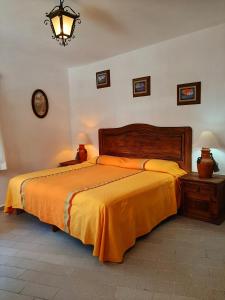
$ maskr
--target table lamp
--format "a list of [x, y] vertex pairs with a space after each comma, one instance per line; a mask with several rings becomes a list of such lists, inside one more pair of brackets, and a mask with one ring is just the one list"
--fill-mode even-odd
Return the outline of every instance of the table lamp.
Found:
[[200, 178], [211, 178], [214, 170], [214, 172], [220, 171], [219, 170], [218, 165], [214, 159], [212, 153], [210, 152], [210, 148], [217, 148], [219, 147], [219, 143], [215, 135], [210, 131], [203, 131], [200, 136], [199, 138], [199, 142], [198, 144], [202, 146], [201, 152], [201, 156], [197, 160], [197, 165], [198, 173]]
[[78, 159], [81, 163], [87, 160], [87, 151], [85, 147], [85, 144], [89, 144], [89, 139], [86, 133], [82, 132], [78, 134], [78, 136], [77, 140], [79, 144], [79, 146], [77, 150], [77, 154], [76, 159]]

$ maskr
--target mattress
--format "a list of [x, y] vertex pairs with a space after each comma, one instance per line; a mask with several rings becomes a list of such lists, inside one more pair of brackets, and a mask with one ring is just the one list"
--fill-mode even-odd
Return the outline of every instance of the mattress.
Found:
[[153, 167], [155, 163], [148, 160], [117, 162], [107, 159], [97, 159], [77, 165], [41, 171], [22, 175], [12, 178], [9, 183], [5, 207], [5, 212], [10, 213], [15, 208], [22, 209], [31, 214], [38, 217], [41, 221], [54, 225], [86, 244], [93, 245], [93, 255], [98, 257], [100, 261], [122, 262], [126, 251], [135, 244], [136, 238], [150, 232], [155, 226], [168, 217], [177, 213], [178, 200], [177, 178], [186, 172], [178, 168], [175, 172], [173, 168], [166, 169]]

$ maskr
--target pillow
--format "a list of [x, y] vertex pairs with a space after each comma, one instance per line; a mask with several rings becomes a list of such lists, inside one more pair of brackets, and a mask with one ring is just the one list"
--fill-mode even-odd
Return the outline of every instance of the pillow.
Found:
[[113, 156], [103, 155], [102, 155], [98, 157], [96, 161], [97, 164], [108, 165], [121, 167], [125, 168], [136, 169], [144, 169], [144, 166], [147, 161], [147, 159], [130, 158]]
[[96, 156], [90, 159], [89, 158], [87, 162], [92, 164], [96, 164], [97, 162], [98, 156]]
[[166, 173], [168, 173], [176, 177], [181, 176], [186, 174], [186, 172], [182, 169], [179, 167], [178, 163], [177, 163], [173, 161], [156, 159], [150, 159], [144, 164], [145, 170], [161, 172]]

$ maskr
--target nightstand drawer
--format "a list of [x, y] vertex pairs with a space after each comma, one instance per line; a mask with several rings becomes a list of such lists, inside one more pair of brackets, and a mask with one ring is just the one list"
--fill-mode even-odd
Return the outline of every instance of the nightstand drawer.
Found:
[[180, 178], [182, 199], [181, 206], [181, 213], [186, 216], [189, 217], [217, 224], [220, 224], [225, 218], [225, 176], [221, 175], [215, 175], [211, 178], [199, 178], [198, 173], [190, 173]]
[[199, 195], [206, 196], [208, 199], [210, 196], [214, 196], [216, 192], [215, 187], [212, 185], [201, 183], [200, 185], [199, 183], [185, 182], [183, 188], [184, 192], [188, 194], [195, 194], [195, 193]]
[[198, 191], [202, 194], [211, 194], [209, 195], [214, 196], [216, 192], [215, 186], [207, 184], [200, 184], [200, 191]]
[[194, 183], [184, 182], [183, 185], [183, 189], [185, 192], [189, 192], [198, 193], [200, 191], [200, 187], [199, 184]]
[[184, 215], [191, 216], [199, 219], [206, 220], [210, 219], [211, 215], [210, 210], [210, 201], [204, 200], [197, 198], [186, 197], [184, 200], [183, 207], [183, 211]]

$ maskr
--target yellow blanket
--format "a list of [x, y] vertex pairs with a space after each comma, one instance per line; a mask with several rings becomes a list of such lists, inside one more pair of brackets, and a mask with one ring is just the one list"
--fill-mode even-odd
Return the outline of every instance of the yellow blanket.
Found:
[[12, 208], [20, 208], [36, 216], [42, 221], [55, 225], [80, 240], [85, 244], [90, 244], [94, 246], [93, 255], [98, 256], [100, 261], [122, 262], [125, 251], [135, 244], [136, 238], [147, 233], [164, 219], [177, 212], [176, 191], [176, 178], [171, 174], [140, 169], [123, 168], [110, 165], [95, 164], [87, 162], [79, 165], [42, 171], [18, 176], [10, 180], [5, 207], [5, 212], [11, 212]]

